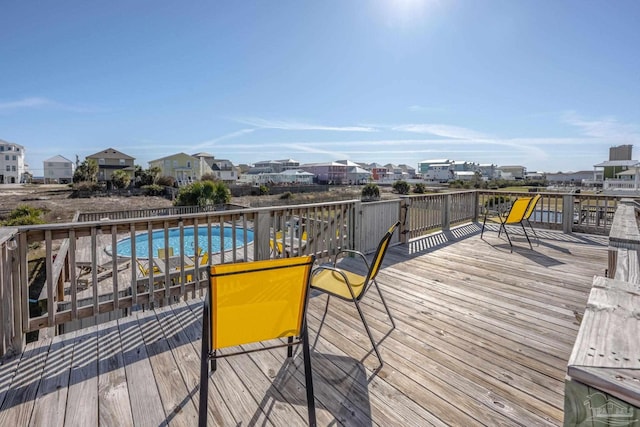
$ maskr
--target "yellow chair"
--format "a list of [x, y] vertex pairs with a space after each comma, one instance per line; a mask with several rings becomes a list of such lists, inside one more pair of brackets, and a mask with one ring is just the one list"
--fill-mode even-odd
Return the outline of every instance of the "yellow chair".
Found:
[[526, 221], [533, 233], [537, 240], [539, 241], [539, 239], [535, 230], [529, 220], [529, 219], [533, 213], [538, 202], [541, 198], [541, 194], [536, 194], [538, 195], [534, 196], [527, 209], [526, 213], [525, 213], [523, 221]]
[[[166, 252], [167, 252], [165, 248], [159, 248], [158, 251], [158, 258], [160, 258], [164, 260], [166, 257]], [[173, 247], [169, 247], [168, 251], [168, 255], [169, 257], [173, 257], [174, 255], [174, 251]]]
[[[241, 263], [220, 264], [211, 266], [208, 297], [203, 307], [199, 419], [199, 426], [206, 426], [207, 418], [209, 367], [215, 372], [217, 358], [282, 347], [287, 347], [288, 358], [293, 356], [292, 346], [302, 344], [306, 384], [309, 424], [316, 425], [310, 354], [305, 316], [306, 312], [310, 273], [315, 259], [314, 256], [306, 256]], [[227, 352], [220, 354], [218, 350], [245, 344], [268, 341], [266, 345], [257, 350]], [[282, 342], [281, 338], [287, 338], [287, 343]]]
[[[526, 238], [532, 250], [532, 245], [523, 223], [527, 214], [530, 216], [535, 205], [529, 209], [533, 202], [534, 197], [524, 197], [522, 198], [518, 198], [514, 201], [506, 215], [498, 215], [497, 218], [500, 224], [498, 232], [498, 236], [500, 236], [502, 231], [504, 230], [512, 251], [513, 249], [513, 245], [510, 237], [507, 231], [506, 225], [520, 224], [524, 232]], [[482, 239], [487, 219], [491, 219], [488, 214], [489, 210], [486, 210], [481, 231], [481, 239]], [[536, 201], [539, 200], [540, 196], [538, 194]]]
[[[380, 369], [383, 365], [383, 361], [361, 309], [359, 303], [372, 285], [376, 287], [394, 330], [395, 323], [377, 282], [376, 277], [380, 270], [382, 262], [394, 232], [401, 222], [395, 222], [387, 231], [380, 242], [371, 264], [368, 263], [364, 254], [358, 251], [347, 249], [340, 250], [336, 255], [332, 266], [321, 266], [312, 273], [311, 288], [327, 294], [327, 302], [325, 308], [325, 316], [328, 309], [330, 297], [334, 296], [346, 301], [352, 301], [355, 305], [376, 354], [380, 362]], [[343, 253], [358, 255], [367, 268], [367, 274], [363, 276], [337, 267], [338, 256]]]
[[270, 254], [275, 256], [277, 258], [281, 257], [284, 252], [284, 246], [282, 241], [283, 239], [283, 231], [277, 231], [274, 236], [275, 237], [270, 238], [269, 245], [270, 243]]
[[[148, 265], [144, 265], [139, 259], [136, 259], [137, 265], [142, 277], [149, 276], [150, 274], [150, 270], [151, 270]], [[161, 273], [160, 269], [155, 265], [153, 265], [153, 271], [154, 275], [159, 274]], [[153, 262], [150, 259], [149, 262]]]

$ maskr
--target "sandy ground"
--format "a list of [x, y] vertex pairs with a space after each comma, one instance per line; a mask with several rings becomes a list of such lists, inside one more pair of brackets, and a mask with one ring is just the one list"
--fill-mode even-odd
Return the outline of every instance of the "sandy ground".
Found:
[[[171, 201], [161, 197], [134, 196], [126, 197], [109, 197], [71, 198], [72, 190], [66, 185], [0, 185], [0, 218], [4, 218], [12, 210], [21, 205], [27, 205], [45, 210], [44, 220], [48, 223], [71, 222], [76, 212], [100, 212], [173, 206]], [[361, 187], [336, 187], [329, 192], [296, 194], [289, 200], [282, 200], [279, 195], [261, 196], [252, 196], [233, 198], [231, 202], [238, 205], [256, 207], [285, 204], [300, 204], [324, 201], [356, 199], [360, 197]], [[381, 188], [383, 198], [392, 198], [398, 196], [387, 189]]]

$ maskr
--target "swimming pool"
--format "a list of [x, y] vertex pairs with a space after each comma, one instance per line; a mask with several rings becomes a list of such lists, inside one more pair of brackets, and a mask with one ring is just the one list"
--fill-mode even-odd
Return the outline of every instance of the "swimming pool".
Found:
[[[181, 254], [188, 256], [195, 256], [195, 247], [200, 247], [204, 249], [208, 248], [208, 231], [207, 227], [198, 227], [198, 236], [194, 236], [194, 227], [183, 227], [184, 241], [184, 248], [180, 243], [180, 228], [173, 228], [168, 230], [168, 246], [173, 249], [173, 254], [177, 256]], [[254, 240], [253, 231], [236, 228], [236, 237], [234, 245], [233, 239], [232, 228], [226, 227], [223, 231], [224, 250], [229, 250], [243, 246], [245, 242], [249, 243]], [[135, 235], [135, 246], [136, 258], [149, 258], [149, 242], [148, 233], [143, 233]], [[165, 230], [157, 230], [152, 233], [152, 256], [157, 256], [158, 249], [165, 248]], [[211, 226], [211, 243], [212, 253], [219, 253], [221, 245], [221, 231], [219, 226]], [[131, 238], [126, 238], [116, 243], [116, 252], [118, 256], [127, 257], [131, 257]]]

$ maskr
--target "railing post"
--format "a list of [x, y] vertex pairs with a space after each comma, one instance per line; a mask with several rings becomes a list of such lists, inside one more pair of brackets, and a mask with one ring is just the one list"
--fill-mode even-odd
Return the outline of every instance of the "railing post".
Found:
[[[27, 275], [20, 271], [19, 265], [21, 267], [20, 255], [24, 253], [25, 262], [21, 265], [27, 265], [26, 258], [26, 251], [18, 247], [10, 251], [11, 267], [11, 275], [13, 299], [13, 335], [11, 341], [12, 353], [17, 354], [22, 352], [26, 344], [26, 338], [23, 327], [25, 321], [22, 310], [23, 304], [22, 298], [28, 298], [28, 295], [22, 296], [22, 287], [20, 282], [20, 278]], [[22, 242], [26, 239], [19, 239]]]
[[399, 217], [400, 223], [399, 232], [400, 242], [405, 245], [408, 241], [409, 227], [410, 227], [409, 220], [409, 210], [411, 203], [411, 197], [407, 195], [403, 195], [399, 197], [401, 198], [400, 207]]
[[450, 212], [450, 208], [452, 204], [451, 201], [451, 194], [445, 194], [445, 197], [443, 198], [442, 213], [442, 231], [450, 231], [450, 219], [451, 217]]
[[567, 234], [571, 234], [572, 232], [574, 213], [574, 195], [570, 194], [564, 194], [563, 197], [563, 210], [562, 219], [563, 233]]
[[352, 208], [353, 210], [351, 217], [352, 217], [353, 224], [350, 238], [353, 243], [353, 249], [360, 251], [362, 250], [362, 242], [363, 240], [361, 235], [362, 231], [362, 225], [364, 220], [363, 215], [362, 202], [359, 200], [354, 203]]
[[270, 211], [259, 211], [256, 215], [256, 222], [254, 228], [254, 260], [265, 260], [270, 258], [270, 249], [269, 242], [271, 237], [270, 234]]
[[474, 203], [473, 218], [473, 222], [478, 222], [480, 214], [480, 190], [476, 190], [474, 194]]

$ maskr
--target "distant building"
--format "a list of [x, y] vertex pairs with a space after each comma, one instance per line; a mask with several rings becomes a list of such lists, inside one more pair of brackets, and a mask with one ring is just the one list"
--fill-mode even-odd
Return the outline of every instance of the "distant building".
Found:
[[441, 183], [445, 183], [453, 179], [454, 179], [454, 172], [452, 163], [443, 163], [441, 164], [430, 164], [428, 169], [423, 174], [423, 179], [427, 181], [437, 182]]
[[75, 169], [75, 164], [70, 160], [60, 155], [44, 160], [43, 164], [44, 176], [44, 183], [54, 183], [67, 184], [72, 182]]
[[612, 161], [628, 160], [632, 160], [632, 151], [633, 145], [620, 145], [622, 146], [610, 147], [609, 152], [609, 160]]
[[27, 168], [25, 162], [25, 151], [23, 146], [2, 140], [0, 140], [0, 184], [11, 184], [24, 182], [24, 177]]
[[493, 164], [479, 164], [477, 169], [481, 174], [484, 179], [489, 180], [497, 179], [499, 178], [497, 169], [497, 165]]
[[269, 160], [261, 161], [254, 163], [253, 167], [256, 168], [275, 173], [278, 173], [287, 170], [297, 169], [300, 167], [300, 163], [292, 159], [285, 159], [283, 160]]
[[308, 185], [313, 184], [314, 174], [300, 169], [291, 169], [276, 173], [274, 172], [265, 172], [257, 169], [253, 169], [244, 174], [242, 174], [239, 181], [244, 184], [259, 185], [271, 184], [276, 185], [289, 184]]
[[426, 180], [427, 173], [432, 166], [437, 165], [439, 168], [443, 165], [449, 165], [453, 163], [453, 161], [448, 159], [434, 159], [432, 160], [424, 160], [418, 163], [418, 173], [422, 175]]
[[501, 171], [503, 175], [508, 174], [515, 180], [521, 180], [525, 178], [526, 173], [526, 169], [524, 166], [514, 165], [508, 165], [506, 166], [499, 166], [497, 169]]
[[585, 180], [589, 180], [593, 178], [593, 171], [579, 171], [575, 172], [570, 172], [564, 173], [560, 172], [556, 173], [546, 173], [546, 179], [549, 185], [560, 185], [581, 186], [584, 179]]
[[123, 170], [127, 172], [133, 180], [135, 171], [134, 166], [134, 158], [112, 148], [108, 148], [106, 149], [86, 157], [86, 159], [92, 159], [96, 161], [98, 165], [98, 181], [111, 181], [113, 172], [117, 170]]
[[158, 167], [161, 171], [161, 176], [170, 176], [175, 179], [179, 186], [187, 185], [200, 179], [201, 175], [201, 163], [200, 159], [185, 153], [181, 152], [150, 161], [148, 162], [150, 167]]
[[318, 163], [304, 164], [300, 166], [301, 169], [314, 175], [318, 183], [325, 184], [348, 184], [347, 174], [347, 170], [350, 166], [337, 162], [326, 162], [324, 163]]
[[238, 178], [238, 174], [235, 167], [231, 161], [224, 159], [216, 159], [213, 155], [206, 153], [198, 153], [193, 155], [193, 157], [199, 160], [199, 165], [200, 169], [198, 177], [208, 174], [211, 174], [219, 180], [231, 185], [236, 182]]

